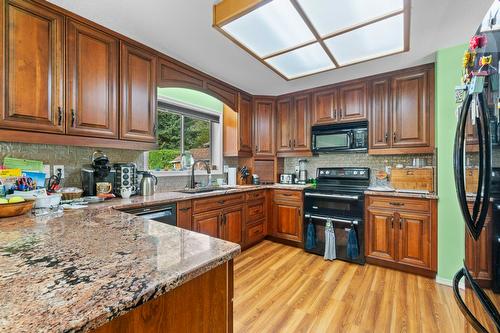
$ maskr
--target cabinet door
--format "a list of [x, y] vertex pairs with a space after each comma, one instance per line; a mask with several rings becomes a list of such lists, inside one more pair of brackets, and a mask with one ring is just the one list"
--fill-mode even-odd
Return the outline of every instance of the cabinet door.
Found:
[[340, 101], [340, 105], [339, 116], [338, 121], [345, 122], [364, 120], [368, 119], [367, 118], [367, 92], [366, 83], [362, 82], [364, 83], [359, 83], [343, 86], [339, 88]]
[[310, 94], [302, 95], [294, 97], [294, 113], [293, 128], [292, 143], [294, 151], [299, 151], [310, 152], [311, 148], [311, 136], [310, 113]]
[[251, 97], [240, 93], [239, 96], [239, 110], [238, 125], [240, 141], [240, 145], [239, 152], [245, 152], [251, 154], [252, 150], [252, 104]]
[[189, 230], [192, 230], [193, 226], [192, 225], [192, 210], [191, 201], [189, 200], [187, 201], [182, 201], [177, 203], [177, 227], [182, 228]]
[[243, 232], [242, 234], [243, 226], [243, 220], [244, 212], [243, 205], [239, 205], [225, 210], [223, 217], [224, 230], [224, 234], [222, 238], [228, 241], [235, 243], [242, 244], [243, 242]]
[[292, 135], [294, 119], [293, 117], [292, 102], [292, 98], [285, 98], [277, 101], [277, 106], [276, 117], [277, 121], [276, 130], [277, 143], [276, 146], [277, 152], [288, 152], [293, 150], [293, 146]]
[[64, 44], [64, 17], [42, 6], [26, 1], [3, 1], [1, 7], [3, 15], [2, 56], [3, 74], [0, 98], [1, 110], [0, 127], [33, 131], [56, 133], [64, 133], [64, 70], [63, 66]]
[[391, 133], [390, 110], [390, 102], [389, 98], [390, 90], [390, 83], [389, 79], [382, 79], [371, 82], [371, 90], [370, 88], [371, 95], [370, 116], [369, 123], [370, 145], [370, 149], [383, 148], [390, 148], [392, 137]]
[[431, 119], [430, 90], [429, 83], [430, 81], [428, 71], [422, 70], [423, 71], [409, 73], [394, 77], [392, 83], [392, 113], [393, 147], [425, 147], [430, 146], [431, 138]]
[[284, 203], [274, 203], [273, 222], [273, 236], [284, 239], [293, 241], [302, 242], [303, 235], [302, 234], [302, 220], [301, 207], [296, 205]]
[[121, 51], [121, 138], [123, 139], [150, 142], [156, 142], [156, 75], [156, 56], [146, 51], [122, 42]]
[[103, 137], [118, 138], [118, 99], [117, 95], [118, 81], [119, 41], [104, 33], [69, 19], [67, 26], [67, 133], [75, 135], [86, 135], [96, 137]]
[[472, 238], [466, 230], [466, 236], [465, 243], [466, 251], [465, 260], [466, 266], [476, 281], [483, 287], [489, 288], [493, 277], [492, 266], [492, 249], [491, 247], [493, 234], [492, 231], [491, 216], [488, 216], [485, 223], [479, 239], [477, 241]]
[[313, 104], [312, 121], [313, 125], [322, 124], [327, 124], [332, 123], [337, 121], [337, 104], [338, 94], [337, 89], [327, 90], [318, 92], [313, 95]]
[[405, 213], [401, 212], [395, 221], [395, 228], [399, 228], [398, 247], [398, 262], [408, 264], [414, 266], [419, 266], [425, 268], [431, 268], [431, 228], [430, 217], [427, 215], [412, 213]]
[[394, 215], [392, 211], [387, 211], [369, 208], [368, 211], [368, 223], [366, 235], [366, 255], [375, 258], [393, 262], [396, 262], [394, 228]]
[[217, 210], [204, 213], [196, 214], [193, 216], [193, 220], [194, 230], [201, 233], [208, 235], [212, 237], [220, 238], [222, 232], [220, 229], [221, 218], [222, 214], [220, 210]]
[[274, 99], [270, 98], [263, 98], [261, 99], [256, 99], [254, 109], [254, 140], [255, 156], [260, 157], [273, 157], [275, 154], [275, 140], [274, 142], [275, 117], [274, 113], [275, 105]]

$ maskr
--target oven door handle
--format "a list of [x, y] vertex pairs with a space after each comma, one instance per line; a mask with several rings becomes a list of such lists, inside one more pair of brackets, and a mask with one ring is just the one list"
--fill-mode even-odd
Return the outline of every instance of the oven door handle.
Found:
[[313, 219], [317, 219], [321, 220], [328, 221], [343, 223], [347, 223], [351, 224], [358, 225], [358, 221], [356, 220], [349, 220], [343, 219], [333, 218], [322, 216], [310, 214], [306, 213], [305, 216], [306, 219], [310, 218]]
[[358, 200], [359, 200], [359, 196], [350, 195], [346, 195], [328, 194], [314, 193], [306, 192], [304, 196], [313, 197], [332, 198], [337, 199]]

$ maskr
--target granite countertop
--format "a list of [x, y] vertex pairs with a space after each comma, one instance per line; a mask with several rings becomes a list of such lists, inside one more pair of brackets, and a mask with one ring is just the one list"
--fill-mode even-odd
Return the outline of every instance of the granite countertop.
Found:
[[42, 332], [85, 331], [96, 328], [142, 304], [165, 293], [231, 259], [241, 252], [239, 245], [117, 211], [111, 208], [102, 207], [98, 209], [70, 210], [59, 216], [43, 217], [24, 216], [0, 220], [0, 331], [19, 332]]
[[366, 190], [368, 191], [364, 191], [365, 195], [370, 195], [387, 196], [392, 197], [413, 198], [430, 199], [434, 200], [438, 199], [438, 198], [437, 194], [433, 193], [416, 193], [404, 192], [394, 191], [390, 192], [384, 191], [380, 191]]
[[98, 204], [93, 204], [88, 207], [92, 208], [112, 207], [116, 209], [128, 209], [151, 205], [164, 204], [188, 200], [198, 199], [220, 195], [233, 194], [263, 189], [279, 189], [296, 190], [301, 191], [311, 186], [310, 184], [305, 185], [291, 184], [270, 184], [266, 185], [240, 185], [235, 187], [227, 188], [223, 187], [219, 190], [214, 191], [189, 194], [175, 191], [162, 192], [158, 192], [151, 196], [133, 196], [128, 199], [117, 198]]

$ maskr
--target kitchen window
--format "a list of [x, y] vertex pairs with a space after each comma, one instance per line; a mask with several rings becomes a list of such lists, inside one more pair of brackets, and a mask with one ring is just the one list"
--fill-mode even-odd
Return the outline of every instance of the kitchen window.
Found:
[[[148, 169], [167, 175], [186, 174], [191, 168], [193, 161], [201, 160], [207, 162], [215, 172], [221, 170], [222, 152], [221, 114], [201, 107], [187, 104], [162, 96], [158, 96], [158, 123], [157, 127], [159, 149], [146, 153], [145, 158]], [[204, 172], [204, 165], [200, 162], [195, 168]]]

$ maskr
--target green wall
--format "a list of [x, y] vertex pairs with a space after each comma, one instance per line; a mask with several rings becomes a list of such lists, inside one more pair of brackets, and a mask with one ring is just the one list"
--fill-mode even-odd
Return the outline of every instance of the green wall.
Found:
[[159, 97], [163, 96], [177, 101], [193, 105], [214, 111], [222, 113], [223, 109], [223, 103], [217, 99], [207, 94], [194, 90], [190, 89], [178, 88], [158, 88], [158, 95]]
[[465, 251], [465, 226], [461, 215], [455, 190], [453, 170], [453, 150], [455, 129], [457, 120], [455, 114], [456, 106], [453, 88], [460, 83], [462, 58], [468, 44], [464, 44], [455, 47], [439, 50], [436, 59], [436, 130], [438, 196], [438, 278], [444, 281], [451, 280], [462, 264]]

